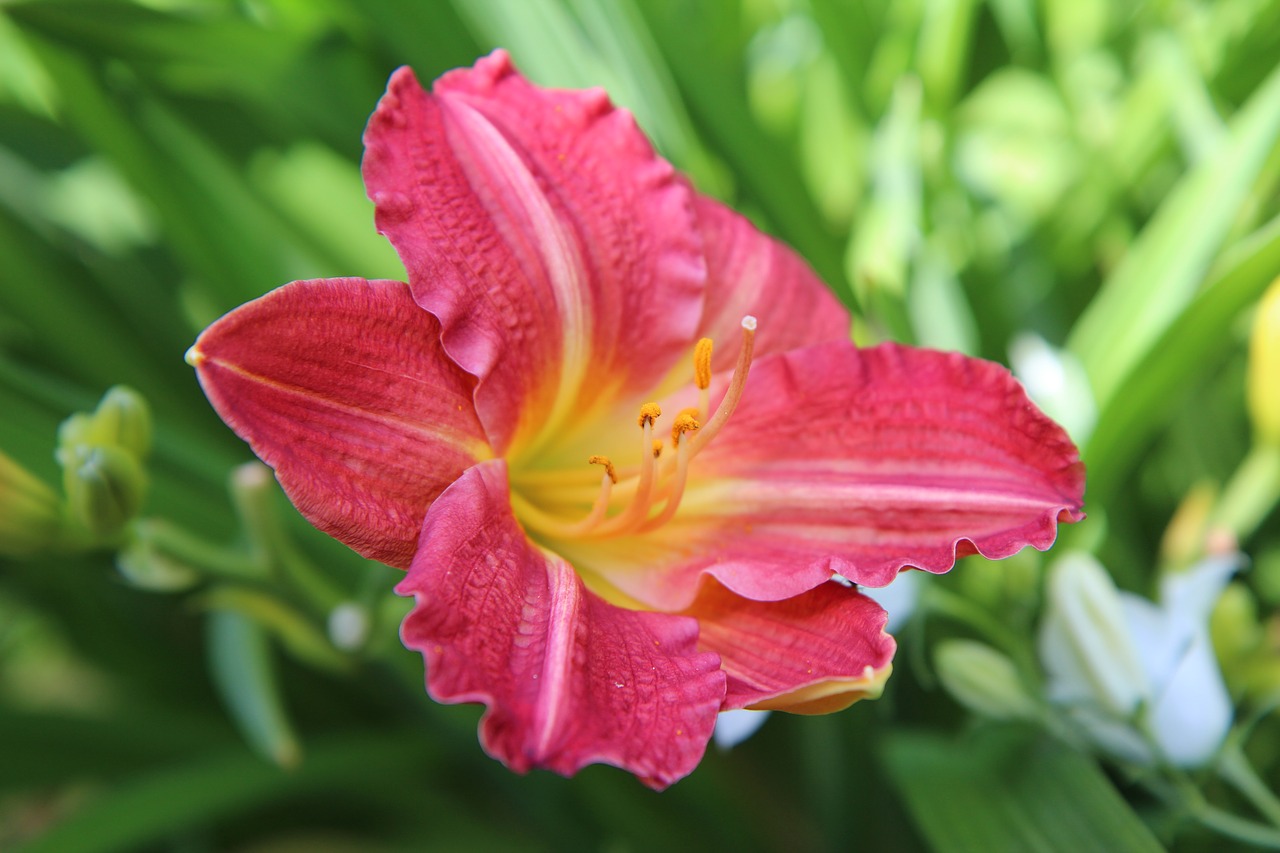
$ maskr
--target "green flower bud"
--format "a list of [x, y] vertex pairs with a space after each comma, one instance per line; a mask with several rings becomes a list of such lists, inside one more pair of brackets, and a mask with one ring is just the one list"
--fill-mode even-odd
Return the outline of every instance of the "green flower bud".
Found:
[[1008, 657], [987, 645], [972, 640], [954, 639], [939, 643], [935, 653], [935, 664], [942, 685], [958, 702], [979, 715], [995, 719], [1032, 719], [1038, 715], [1037, 703], [1023, 685], [1012, 662]]
[[59, 450], [59, 460], [63, 466], [69, 513], [72, 519], [96, 538], [107, 538], [118, 534], [140, 509], [146, 488], [145, 474], [134, 456], [118, 447], [93, 447], [82, 445]]
[[116, 386], [108, 390], [93, 413], [76, 413], [60, 425], [58, 437], [60, 450], [82, 445], [120, 448], [142, 461], [148, 453], [151, 443], [151, 418], [148, 405], [142, 395], [124, 386]]
[[51, 488], [5, 454], [0, 453], [0, 554], [13, 557], [29, 556], [42, 550], [55, 542], [59, 533], [61, 514], [58, 498]]

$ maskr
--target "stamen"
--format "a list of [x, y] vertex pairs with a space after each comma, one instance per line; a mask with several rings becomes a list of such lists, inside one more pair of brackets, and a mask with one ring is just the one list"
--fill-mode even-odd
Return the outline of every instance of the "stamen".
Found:
[[661, 414], [661, 408], [657, 403], [651, 402], [641, 405], [637, 423], [639, 426], [643, 426], [647, 423], [651, 425]]
[[528, 527], [552, 536], [571, 538], [589, 533], [600, 525], [605, 518], [612, 494], [612, 487], [616, 480], [616, 474], [610, 461], [605, 456], [593, 456], [589, 459], [590, 464], [605, 464], [605, 472], [602, 476], [600, 490], [588, 515], [578, 522], [568, 523], [540, 509], [529, 502], [515, 490], [511, 493], [512, 506]]
[[680, 436], [687, 432], [695, 431], [700, 429], [699, 412], [697, 408], [685, 408], [677, 415], [672, 426], [671, 433], [673, 446], [678, 446]]
[[644, 520], [648, 513], [651, 504], [657, 467], [656, 462], [659, 453], [653, 451], [654, 446], [661, 447], [661, 441], [653, 439], [653, 421], [644, 417], [645, 409], [651, 406], [654, 410], [658, 408], [655, 404], [646, 404], [642, 409], [642, 414], [639, 420], [642, 429], [641, 462], [635, 494], [631, 502], [621, 514], [603, 522], [592, 532], [602, 535], [610, 535], [622, 532]]
[[599, 465], [603, 465], [607, 476], [612, 484], [617, 484], [618, 480], [616, 470], [612, 462], [607, 456], [599, 455], [591, 455], [588, 460], [588, 464]]
[[662, 452], [664, 446], [662, 441], [656, 439], [652, 441], [652, 455], [654, 459], [658, 459]]
[[742, 396], [752, 360], [757, 320], [754, 316], [747, 315], [742, 318], [741, 326], [743, 330], [742, 345], [729, 386], [715, 413], [691, 439], [690, 457], [694, 456], [713, 439], [731, 416]]
[[692, 436], [682, 433], [677, 440], [676, 470], [670, 486], [669, 494], [663, 509], [658, 515], [642, 524], [636, 532], [645, 532], [661, 526], [669, 521], [674, 515], [682, 499], [687, 479], [688, 465], [692, 455], [691, 446], [696, 436]]

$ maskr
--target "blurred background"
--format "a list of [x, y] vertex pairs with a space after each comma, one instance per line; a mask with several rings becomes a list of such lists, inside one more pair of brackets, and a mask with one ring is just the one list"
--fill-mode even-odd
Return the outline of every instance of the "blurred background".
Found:
[[[1280, 525], [1273, 510], [1280, 492], [1280, 147], [1280, 0], [0, 0], [0, 848], [32, 851], [731, 850], [1206, 850], [1280, 846]], [[501, 45], [540, 85], [606, 88], [700, 190], [725, 200], [795, 247], [857, 315], [853, 336], [953, 349], [1010, 364], [1042, 406], [1070, 430], [1088, 463], [1087, 521], [1064, 531], [1053, 551], [992, 564], [973, 558], [888, 603], [901, 646], [886, 696], [825, 718], [772, 716], [756, 735], [728, 750], [713, 746], [694, 775], [659, 796], [612, 767], [518, 777], [484, 755], [476, 742], [477, 708], [434, 706], [423, 693], [421, 659], [399, 647], [395, 571], [362, 560], [303, 523], [205, 401], [182, 355], [200, 329], [224, 312], [291, 279], [340, 275], [404, 278], [394, 251], [375, 233], [358, 172], [363, 127], [394, 67], [409, 63], [424, 83]], [[1133, 670], [1144, 689], [1118, 698], [1108, 679]]]

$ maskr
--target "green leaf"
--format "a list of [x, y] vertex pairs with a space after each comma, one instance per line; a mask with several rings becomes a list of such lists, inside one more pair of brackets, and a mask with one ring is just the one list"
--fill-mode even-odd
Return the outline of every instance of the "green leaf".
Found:
[[1214, 154], [1182, 178], [1078, 321], [1068, 340], [1068, 347], [1080, 358], [1088, 374], [1100, 408], [1105, 408], [1135, 367], [1192, 299], [1235, 222], [1240, 207], [1280, 135], [1280, 69], [1276, 69], [1232, 120], [1228, 139]]
[[754, 118], [748, 102], [743, 55], [751, 33], [745, 33], [735, 3], [648, 3], [640, 5], [690, 111], [699, 118], [699, 125], [709, 146], [723, 159], [740, 182], [738, 187], [745, 200], [759, 207], [773, 231], [797, 250], [843, 301], [852, 303], [853, 295], [844, 272], [843, 256], [847, 233], [834, 233], [806, 189], [803, 175], [791, 146], [764, 132]]
[[[349, 785], [352, 779], [404, 778], [425, 765], [424, 740], [397, 733], [336, 738], [317, 745], [302, 765], [294, 772], [286, 772], [244, 752], [222, 752], [198, 758], [176, 768], [151, 773], [117, 785], [21, 849], [21, 853], [103, 853], [144, 848], [188, 827], [205, 826], [218, 819], [261, 811], [266, 806], [290, 798], [341, 790], [344, 801], [388, 798], [401, 807], [409, 805], [391, 789], [377, 788], [377, 798]], [[450, 806], [423, 797], [413, 808], [435, 813], [436, 819], [456, 824], [467, 816], [466, 807], [454, 801]], [[470, 829], [484, 837], [485, 829], [478, 823]], [[447, 792], [437, 791], [434, 799], [448, 798]]]
[[956, 740], [942, 735], [910, 732], [891, 735], [882, 748], [882, 760], [922, 833], [938, 853], [1007, 850], [1073, 853], [1086, 850], [1162, 851], [1160, 843], [1123, 800], [1093, 760], [1032, 728], [1008, 726], [979, 728]]
[[236, 748], [236, 743], [220, 720], [188, 717], [166, 707], [163, 711], [133, 706], [127, 714], [105, 719], [82, 715], [23, 712], [0, 706], [0, 751], [6, 758], [0, 765], [0, 791], [14, 791], [64, 783], [67, 779], [91, 777], [111, 779], [157, 767], [170, 765], [211, 748]]
[[1166, 422], [1189, 380], [1205, 369], [1233, 343], [1230, 328], [1242, 311], [1259, 298], [1280, 268], [1280, 216], [1227, 252], [1207, 286], [1177, 317], [1136, 364], [1101, 411], [1083, 455], [1089, 472], [1089, 499], [1105, 505], [1139, 459], [1140, 451]]
[[271, 648], [263, 628], [239, 611], [219, 610], [210, 614], [208, 624], [208, 652], [213, 678], [224, 702], [244, 737], [255, 750], [282, 767], [294, 766], [301, 760], [301, 749], [286, 712], [275, 671]]

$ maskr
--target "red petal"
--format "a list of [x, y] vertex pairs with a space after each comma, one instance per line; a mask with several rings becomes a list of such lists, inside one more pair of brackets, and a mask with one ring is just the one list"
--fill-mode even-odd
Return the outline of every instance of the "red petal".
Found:
[[1020, 385], [999, 365], [958, 355], [887, 344], [861, 351], [848, 344], [830, 344], [766, 358], [753, 366], [741, 404], [723, 431], [691, 464], [689, 489], [673, 521], [647, 535], [555, 545], [583, 571], [598, 572], [627, 595], [658, 609], [678, 610], [688, 607], [705, 572], [736, 592], [755, 600], [780, 600], [813, 588], [836, 572], [861, 585], [884, 586], [906, 565], [937, 573], [949, 570], [957, 557], [977, 552], [996, 560], [1030, 545], [1043, 551], [1055, 540], [1057, 523], [1080, 520], [1085, 474], [1076, 449], [1064, 432], [1030, 403]]
[[403, 568], [410, 564], [425, 511], [440, 492], [476, 460], [490, 455], [471, 403], [473, 380], [445, 357], [440, 347], [438, 321], [414, 303], [404, 283], [350, 278], [293, 282], [224, 316], [201, 334], [189, 355], [208, 398], [221, 417], [270, 466], [295, 505], [312, 523], [366, 556]]
[[510, 512], [505, 463], [491, 460], [469, 470], [435, 502], [423, 525], [420, 551], [396, 592], [415, 595], [415, 606], [402, 627], [403, 642], [425, 656], [430, 694], [439, 702], [479, 702], [489, 706], [480, 727], [485, 750], [520, 773], [539, 766], [568, 776], [589, 763], [610, 763], [636, 774], [649, 786], [659, 790], [691, 772], [705, 751], [725, 689], [716, 655], [696, 652], [697, 623], [688, 617], [615, 608], [587, 590], [567, 562], [530, 544]]
[[850, 315], [829, 289], [788, 246], [758, 231], [748, 220], [707, 197], [697, 197], [694, 201], [707, 258], [708, 278], [706, 301], [698, 337], [710, 337], [717, 343], [713, 356], [713, 371], [732, 370], [737, 354], [743, 316], [752, 314], [760, 320], [755, 342], [756, 357], [819, 343], [849, 340]]
[[396, 72], [366, 131], [363, 172], [380, 228], [401, 254], [417, 301], [440, 317], [449, 356], [480, 379], [476, 405], [496, 448], [510, 458], [533, 451], [529, 443], [612, 403], [615, 396], [651, 387], [692, 344], [702, 303], [705, 269], [689, 191], [668, 163], [656, 156], [629, 113], [613, 108], [603, 91], [563, 91], [535, 88], [516, 72], [500, 50], [474, 66], [444, 75], [427, 95], [407, 68]]
[[763, 710], [785, 710], [797, 713], [826, 713], [843, 709], [859, 699], [878, 696], [888, 676], [896, 643], [884, 630], [887, 615], [872, 599], [832, 582], [780, 602], [758, 602], [740, 597], [712, 580], [703, 585], [692, 608], [685, 612], [699, 618], [699, 648], [719, 654], [729, 681], [723, 711], [747, 707]]

